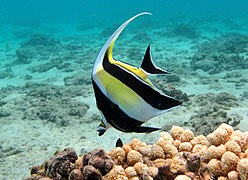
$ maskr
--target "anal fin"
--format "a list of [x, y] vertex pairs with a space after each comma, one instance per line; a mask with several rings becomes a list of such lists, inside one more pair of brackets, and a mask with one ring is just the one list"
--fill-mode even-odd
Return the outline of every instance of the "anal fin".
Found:
[[147, 133], [159, 130], [161, 130], [161, 128], [152, 127], [144, 126], [139, 126], [134, 130], [133, 131], [133, 132], [140, 133]]

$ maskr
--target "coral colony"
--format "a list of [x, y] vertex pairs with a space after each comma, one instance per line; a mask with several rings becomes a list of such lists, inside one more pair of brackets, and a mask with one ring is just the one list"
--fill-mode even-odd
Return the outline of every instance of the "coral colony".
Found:
[[65, 149], [64, 151], [55, 153], [54, 157], [39, 166], [34, 166], [31, 170], [31, 176], [25, 180], [47, 179], [80, 180], [92, 179], [101, 180], [113, 180], [117, 179], [128, 180], [137, 180], [141, 179], [156, 180], [170, 179], [181, 180], [201, 179], [208, 180], [214, 179], [223, 180], [227, 179], [234, 180], [248, 180], [248, 132], [242, 132], [234, 129], [230, 126], [226, 124], [222, 124], [215, 130], [206, 136], [201, 135], [195, 136], [192, 131], [178, 126], [173, 126], [170, 133], [165, 132], [161, 132], [158, 140], [153, 144], [149, 145], [135, 138], [130, 142], [122, 145], [122, 147], [117, 147], [106, 153], [103, 149], [99, 148], [78, 157], [73, 149]]

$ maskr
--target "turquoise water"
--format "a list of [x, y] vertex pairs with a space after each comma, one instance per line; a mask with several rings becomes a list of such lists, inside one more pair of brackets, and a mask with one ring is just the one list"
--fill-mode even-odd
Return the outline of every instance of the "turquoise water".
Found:
[[109, 37], [124, 21], [141, 12], [151, 12], [152, 16], [141, 16], [129, 25], [117, 40], [114, 52], [114, 58], [139, 67], [148, 44], [150, 44], [154, 61], [157, 66], [169, 71], [171, 75], [150, 77], [156, 87], [165, 93], [178, 99], [183, 102], [182, 106], [160, 116], [154, 118], [145, 124], [152, 126], [159, 127], [168, 132], [172, 125], [179, 125], [193, 130], [196, 135], [201, 134], [207, 135], [222, 123], [228, 123], [236, 129], [247, 132], [248, 128], [248, 20], [247, 12], [248, 2], [244, 0], [236, 2], [230, 0], [226, 1], [170, 1], [158, 0], [152, 1], [144, 0], [134, 1], [98, 1], [78, 0], [68, 1], [64, 0], [44, 1], [27, 0], [23, 1], [13, 0], [1, 0], [0, 9], [0, 133], [0, 179], [21, 179], [28, 176], [30, 167], [42, 163], [45, 159], [49, 159], [58, 148], [73, 147], [79, 155], [98, 147], [102, 147], [110, 151], [113, 147], [120, 136], [125, 144], [134, 138], [138, 138], [148, 143], [153, 143], [159, 136], [159, 132], [154, 132], [149, 134], [123, 133], [111, 128], [100, 138], [96, 130], [100, 120], [100, 115], [96, 107], [91, 80], [91, 71], [95, 60], [99, 51]]
[[63, 22], [87, 22], [92, 21], [113, 23], [122, 20], [131, 15], [144, 11], [149, 11], [160, 18], [155, 18], [161, 20], [177, 16], [182, 16], [190, 18], [208, 18], [213, 16], [227, 18], [246, 18], [247, 1], [243, 0], [236, 2], [231, 0], [223, 1], [197, 1], [191, 0], [186, 3], [182, 1], [163, 1], [159, 0], [151, 1], [147, 0], [143, 1], [139, 0], [134, 2], [132, 1], [120, 1], [113, 3], [113, 1], [100, 1], [78, 0], [68, 1], [64, 0], [44, 1], [36, 1], [28, 0], [24, 1], [12, 0], [10, 1], [6, 0], [2, 0], [0, 10], [0, 23], [21, 24], [27, 24], [32, 25], [32, 24], [52, 22], [54, 23]]

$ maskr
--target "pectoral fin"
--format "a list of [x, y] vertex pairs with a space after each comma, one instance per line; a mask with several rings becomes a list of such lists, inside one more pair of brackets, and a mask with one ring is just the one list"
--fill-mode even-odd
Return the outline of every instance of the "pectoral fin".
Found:
[[168, 74], [170, 73], [166, 71], [159, 68], [155, 66], [152, 60], [150, 48], [150, 45], [148, 45], [148, 46], [145, 53], [141, 66], [141, 68], [145, 71], [150, 74]]

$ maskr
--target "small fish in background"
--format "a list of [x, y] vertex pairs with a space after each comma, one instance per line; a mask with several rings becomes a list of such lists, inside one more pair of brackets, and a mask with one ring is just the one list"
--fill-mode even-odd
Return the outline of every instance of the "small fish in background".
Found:
[[150, 44], [146, 50], [145, 55], [140, 68], [135, 67], [114, 59], [112, 55], [114, 44], [119, 35], [130, 22], [141, 15], [152, 15], [146, 11], [131, 18], [121, 25], [110, 37], [100, 51], [96, 59], [92, 72], [92, 82], [96, 99], [96, 103], [101, 115], [101, 121], [97, 129], [99, 136], [103, 135], [109, 127], [113, 127], [118, 130], [124, 132], [146, 133], [158, 130], [161, 128], [142, 126], [143, 123], [156, 116], [166, 112], [182, 104], [174, 98], [164, 94], [155, 87], [148, 78], [149, 75], [160, 74], [166, 74], [170, 73], [155, 66], [152, 60], [150, 46]]

